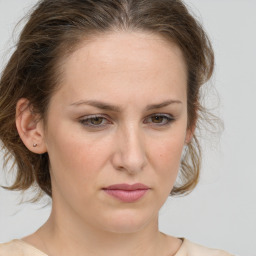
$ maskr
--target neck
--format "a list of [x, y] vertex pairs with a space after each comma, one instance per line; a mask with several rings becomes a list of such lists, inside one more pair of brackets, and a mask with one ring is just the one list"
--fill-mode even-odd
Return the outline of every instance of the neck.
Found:
[[94, 223], [87, 223], [81, 216], [77, 215], [71, 210], [59, 211], [55, 209], [62, 209], [53, 205], [53, 206], [52, 212], [47, 222], [33, 235], [25, 240], [50, 256], [63, 255], [61, 256], [72, 255], [80, 256], [85, 255], [91, 256], [94, 255], [101, 256], [105, 255], [118, 256], [126, 256], [130, 255], [137, 256], [145, 255], [149, 256], [166, 255], [174, 255], [180, 246], [181, 244], [181, 240], [161, 234], [158, 229], [158, 215], [151, 219], [151, 221], [142, 227], [133, 230], [122, 232], [113, 232], [94, 225]]
[[165, 239], [165, 235], [164, 235], [158, 231], [158, 220], [156, 219], [154, 223], [152, 223], [138, 231], [131, 233], [118, 233], [105, 231], [84, 223], [75, 222], [71, 219], [66, 221], [62, 221], [53, 214], [52, 214], [47, 222], [38, 232], [41, 239], [47, 247], [43, 250], [47, 252], [49, 256], [62, 255], [62, 256], [69, 255], [94, 255], [101, 256], [105, 255], [120, 256], [132, 255], [136, 256], [147, 255], [159, 255], [159, 250], [161, 250], [163, 240]]

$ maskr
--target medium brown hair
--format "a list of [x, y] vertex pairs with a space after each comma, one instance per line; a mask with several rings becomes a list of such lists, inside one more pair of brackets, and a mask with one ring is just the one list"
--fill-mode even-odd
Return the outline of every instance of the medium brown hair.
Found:
[[[51, 185], [49, 168], [50, 164], [47, 152], [41, 155], [30, 152], [25, 146], [20, 138], [15, 125], [17, 100], [25, 97], [30, 103], [30, 108], [44, 120], [46, 119], [48, 105], [53, 93], [57, 90], [61, 75], [58, 68], [60, 61], [73, 52], [81, 41], [93, 35], [114, 31], [133, 31], [155, 33], [178, 45], [182, 51], [187, 67], [187, 74], [188, 130], [196, 126], [204, 111], [200, 103], [200, 89], [203, 84], [208, 81], [212, 74], [214, 65], [214, 57], [211, 45], [207, 36], [198, 21], [191, 15], [183, 2], [178, 0], [40, 0], [31, 13], [28, 21], [21, 33], [17, 46], [2, 74], [0, 82], [0, 138], [3, 144], [2, 148], [5, 152], [5, 165], [9, 159], [14, 159], [17, 169], [17, 175], [14, 184], [8, 188], [12, 190], [25, 190], [36, 184], [47, 194], [51, 196]], [[194, 188], [198, 181], [201, 157], [200, 145], [195, 134], [187, 146], [187, 150], [182, 159], [180, 169], [180, 183], [175, 186], [171, 192], [172, 195], [184, 194], [189, 192]]]

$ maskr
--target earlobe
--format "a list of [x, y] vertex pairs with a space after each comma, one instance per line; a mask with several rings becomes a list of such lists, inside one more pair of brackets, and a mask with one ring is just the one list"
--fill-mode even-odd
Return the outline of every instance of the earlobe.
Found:
[[32, 152], [39, 154], [43, 154], [47, 151], [46, 146], [44, 140], [44, 132], [43, 128], [42, 121], [39, 120], [38, 115], [37, 115], [32, 111], [28, 100], [24, 98], [23, 98], [18, 101], [18, 102], [16, 106], [16, 124], [17, 130], [21, 139], [26, 147]]
[[185, 144], [189, 144], [191, 141], [192, 137], [193, 137], [191, 132], [188, 130], [186, 136], [185, 140]]
[[185, 140], [185, 144], [189, 144], [191, 141], [194, 135], [195, 129], [195, 127], [187, 129]]

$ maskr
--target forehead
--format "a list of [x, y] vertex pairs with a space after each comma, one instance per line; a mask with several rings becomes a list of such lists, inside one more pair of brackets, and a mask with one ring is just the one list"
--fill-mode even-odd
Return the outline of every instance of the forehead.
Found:
[[[71, 66], [83, 63], [85, 66], [87, 63], [94, 68], [95, 63], [99, 69], [115, 68], [119, 71], [127, 71], [127, 68], [132, 68], [134, 69], [139, 66], [147, 68], [155, 62], [168, 65], [172, 62], [177, 62], [177, 59], [181, 60], [177, 64], [185, 65], [185, 64], [182, 52], [178, 46], [174, 43], [157, 34], [142, 32], [131, 32], [120, 31], [116, 32], [111, 32], [104, 34], [99, 34], [90, 38], [87, 40], [81, 41], [75, 52], [69, 56], [67, 60]], [[137, 63], [136, 67], [133, 66]], [[68, 65], [65, 66], [69, 69]]]
[[154, 91], [163, 89], [168, 85], [186, 85], [187, 76], [186, 75], [186, 67], [182, 52], [175, 44], [158, 35], [154, 34], [135, 32], [112, 32], [95, 37], [82, 41], [76, 51], [71, 54], [63, 63], [62, 76], [63, 86], [67, 89], [71, 89], [74, 96], [78, 97], [82, 89], [88, 93], [98, 88], [98, 93], [107, 92], [114, 88], [116, 93], [120, 89], [125, 89], [133, 87], [133, 92], [150, 89]]

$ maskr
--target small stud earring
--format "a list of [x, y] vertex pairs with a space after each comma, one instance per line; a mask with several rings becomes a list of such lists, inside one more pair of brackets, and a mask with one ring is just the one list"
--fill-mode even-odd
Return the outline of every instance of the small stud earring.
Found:
[[34, 142], [33, 147], [37, 147], [37, 144], [35, 143]]

